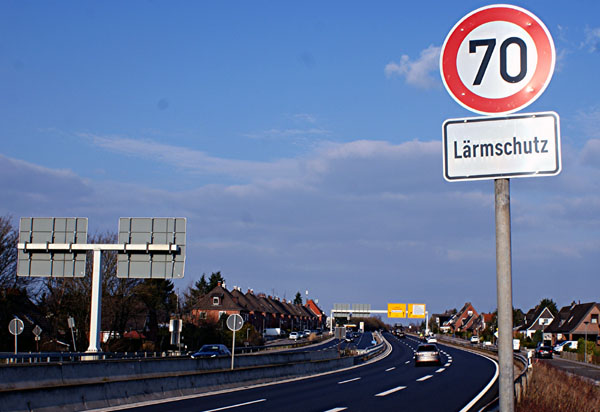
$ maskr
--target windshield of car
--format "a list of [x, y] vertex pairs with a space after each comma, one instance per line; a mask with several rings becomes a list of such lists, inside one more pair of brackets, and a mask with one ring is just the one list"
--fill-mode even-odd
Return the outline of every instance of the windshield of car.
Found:
[[220, 349], [221, 348], [217, 345], [203, 345], [200, 350], [202, 352], [215, 351], [219, 351]]

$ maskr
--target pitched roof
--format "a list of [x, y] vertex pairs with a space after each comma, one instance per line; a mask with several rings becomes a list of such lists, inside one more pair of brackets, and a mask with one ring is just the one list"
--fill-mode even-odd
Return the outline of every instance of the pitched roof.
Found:
[[575, 304], [561, 308], [558, 315], [554, 320], [544, 331], [548, 333], [567, 333], [577, 328], [588, 313], [596, 304], [595, 302], [588, 302], [590, 303], [579, 304]]
[[[200, 298], [194, 306], [193, 309], [206, 310], [227, 310], [244, 311], [245, 309], [242, 305], [238, 304], [229, 291], [219, 284], [205, 295]], [[213, 299], [215, 297], [219, 297], [219, 304], [215, 306]]]
[[529, 311], [526, 316], [526, 323], [518, 328], [517, 330], [524, 331], [531, 329], [544, 329], [544, 325], [539, 325], [538, 319], [543, 318], [550, 318], [554, 319], [554, 316], [548, 308], [549, 307], [543, 307], [538, 305], [533, 309]]

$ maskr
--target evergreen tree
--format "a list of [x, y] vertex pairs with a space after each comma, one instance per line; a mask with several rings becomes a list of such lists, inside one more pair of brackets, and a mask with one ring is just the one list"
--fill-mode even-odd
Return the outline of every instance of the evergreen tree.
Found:
[[301, 305], [303, 301], [302, 298], [301, 293], [299, 292], [297, 292], [293, 301], [294, 304]]

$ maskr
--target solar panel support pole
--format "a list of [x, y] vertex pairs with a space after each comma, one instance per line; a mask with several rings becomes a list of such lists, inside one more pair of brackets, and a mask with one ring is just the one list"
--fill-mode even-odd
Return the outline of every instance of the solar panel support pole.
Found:
[[102, 294], [102, 275], [101, 268], [102, 254], [102, 250], [93, 250], [92, 288], [90, 318], [90, 325], [89, 346], [86, 352], [100, 352], [100, 342], [101, 312], [101, 306], [102, 302], [101, 298]]

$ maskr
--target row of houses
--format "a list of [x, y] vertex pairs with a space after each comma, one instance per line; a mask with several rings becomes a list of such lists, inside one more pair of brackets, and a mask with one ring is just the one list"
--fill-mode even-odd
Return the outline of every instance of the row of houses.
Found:
[[525, 324], [516, 330], [530, 338], [537, 330], [542, 332], [544, 341], [554, 344], [567, 340], [577, 340], [581, 338], [585, 338], [600, 343], [600, 326], [599, 322], [600, 314], [600, 303], [593, 302], [585, 303], [577, 303], [573, 302], [572, 304], [562, 307], [555, 316], [547, 307], [536, 307], [527, 312], [525, 316]]
[[241, 288], [234, 287], [230, 292], [220, 281], [217, 286], [198, 300], [188, 315], [188, 321], [199, 326], [216, 324], [223, 319], [223, 315], [240, 314], [244, 320], [252, 325], [257, 331], [262, 332], [268, 328], [279, 328], [287, 330], [323, 329], [326, 321], [326, 315], [311, 298], [303, 305], [261, 293], [255, 294], [252, 289], [248, 289], [246, 293], [242, 292]]
[[[555, 315], [546, 307], [537, 306], [528, 311], [525, 315], [523, 324], [514, 329], [515, 336], [521, 334], [531, 339], [537, 331], [541, 331], [543, 340], [552, 344], [567, 340], [576, 340], [586, 337], [590, 340], [600, 343], [600, 326], [599, 322], [600, 312], [600, 303], [593, 302], [585, 303], [573, 303], [569, 305], [562, 307], [559, 312]], [[478, 314], [471, 303], [467, 302], [457, 313], [432, 314], [432, 321], [436, 323], [441, 331], [445, 333], [463, 333], [480, 334], [488, 327], [493, 320], [493, 314], [489, 313]]]

